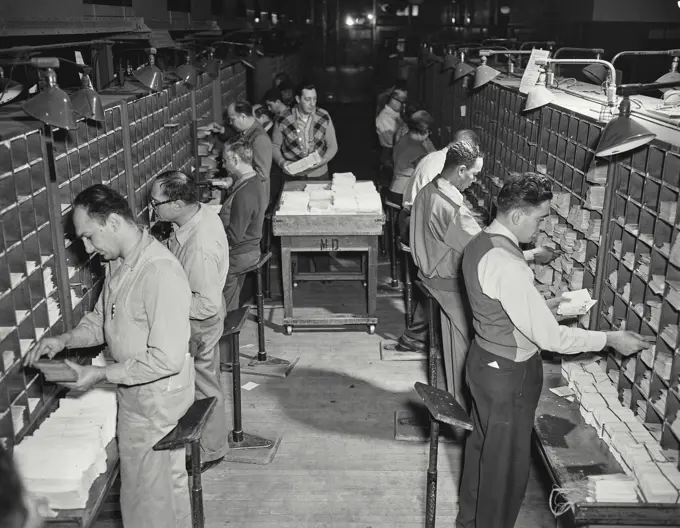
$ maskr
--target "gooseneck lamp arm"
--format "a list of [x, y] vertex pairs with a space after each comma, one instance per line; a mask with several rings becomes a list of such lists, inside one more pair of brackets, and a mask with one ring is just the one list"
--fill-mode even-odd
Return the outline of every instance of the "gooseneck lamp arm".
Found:
[[628, 51], [622, 51], [618, 53], [613, 57], [611, 61], [612, 65], [616, 63], [619, 58], [625, 56], [672, 56], [676, 57], [680, 56], [680, 49], [673, 49], [671, 50], [650, 50]]
[[646, 92], [664, 89], [680, 88], [680, 80], [676, 81], [668, 82], [640, 83], [622, 84], [616, 90], [618, 95], [625, 97], [641, 94]]
[[604, 49], [598, 48], [593, 48], [571, 47], [562, 47], [555, 51], [554, 58], [557, 59], [562, 52], [589, 52], [593, 53], [598, 56], [604, 55]]
[[577, 64], [581, 65], [586, 64], [599, 64], [608, 68], [610, 73], [610, 78], [612, 81], [606, 90], [607, 100], [608, 106], [613, 107], [616, 103], [616, 86], [615, 82], [616, 76], [614, 66], [610, 62], [599, 59], [561, 59], [550, 58], [546, 59], [539, 59], [535, 61], [538, 66], [544, 66], [552, 64]]
[[526, 49], [527, 47], [532, 46], [533, 49], [537, 46], [535, 45], [544, 44], [548, 49], [552, 49], [556, 44], [556, 41], [527, 41], [522, 43], [518, 51], [522, 51]]

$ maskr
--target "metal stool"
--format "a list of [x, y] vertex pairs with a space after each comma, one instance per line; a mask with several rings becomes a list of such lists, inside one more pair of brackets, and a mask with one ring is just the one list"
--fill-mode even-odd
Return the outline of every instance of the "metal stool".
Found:
[[250, 373], [280, 377], [286, 377], [293, 369], [299, 358], [297, 358], [292, 362], [278, 358], [272, 357], [268, 357], [265, 346], [265, 316], [264, 311], [263, 274], [265, 267], [271, 259], [273, 253], [269, 252], [262, 255], [255, 264], [241, 272], [246, 275], [255, 271], [256, 279], [256, 304], [258, 331], [258, 354], [254, 357], [243, 370]]
[[263, 229], [263, 243], [262, 252], [269, 255], [265, 263], [264, 280], [264, 299], [271, 300], [271, 264], [272, 228], [273, 210], [268, 210], [265, 215], [265, 219]]
[[192, 473], [190, 479], [190, 497], [192, 521], [192, 528], [203, 528], [205, 522], [203, 504], [201, 473], [201, 457], [200, 442], [203, 429], [217, 402], [215, 396], [195, 401], [171, 431], [153, 446], [154, 451], [172, 450], [185, 447], [191, 462]]
[[[249, 314], [250, 307], [246, 306], [228, 312], [225, 319], [223, 335], [231, 345], [232, 351], [232, 359], [231, 364], [233, 387], [233, 430], [229, 433], [228, 442], [231, 449], [273, 448], [274, 443], [269, 440], [245, 433], [242, 429], [241, 380], [239, 341], [240, 332]], [[221, 370], [227, 364], [225, 360], [225, 342], [220, 342]]]
[[409, 246], [405, 244], [399, 238], [399, 247], [402, 253], [402, 265], [404, 277], [405, 304], [406, 318], [406, 323], [407, 327], [411, 326], [413, 316], [412, 311], [412, 286], [410, 274], [411, 265], [411, 250]]
[[473, 429], [470, 417], [456, 400], [452, 394], [444, 390], [421, 383], [416, 381], [415, 389], [424, 402], [430, 414], [430, 439], [429, 462], [427, 471], [426, 506], [426, 528], [434, 528], [436, 519], [438, 449], [440, 421], [469, 431]]
[[397, 221], [398, 215], [402, 208], [402, 206], [385, 199], [385, 205], [388, 210], [389, 238], [390, 252], [391, 282], [391, 287], [396, 287], [399, 285], [398, 274], [397, 243], [398, 230]]

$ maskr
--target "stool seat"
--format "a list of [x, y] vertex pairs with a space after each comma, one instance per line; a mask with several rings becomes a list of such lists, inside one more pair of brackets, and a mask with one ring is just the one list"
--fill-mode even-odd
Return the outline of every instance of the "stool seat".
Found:
[[423, 400], [433, 419], [439, 422], [442, 422], [468, 430], [472, 430], [473, 426], [470, 417], [450, 392], [427, 385], [420, 382], [415, 382], [415, 388], [417, 393]]
[[189, 443], [200, 440], [202, 430], [217, 402], [216, 396], [197, 400], [192, 404], [183, 417], [179, 419], [177, 425], [164, 437], [153, 446], [153, 451], [172, 450], [180, 448]]
[[265, 254], [262, 254], [256, 263], [242, 271], [240, 274], [246, 274], [256, 270], [260, 268], [266, 264], [270, 259], [273, 253], [269, 252]]
[[411, 248], [407, 245], [402, 242], [400, 242], [400, 250], [403, 252], [411, 253]]
[[242, 307], [231, 311], [226, 314], [222, 336], [229, 336], [240, 332], [248, 316], [250, 310], [250, 306], [244, 306]]
[[400, 210], [402, 209], [402, 205], [396, 204], [395, 203], [388, 200], [385, 200], [385, 206], [395, 209]]

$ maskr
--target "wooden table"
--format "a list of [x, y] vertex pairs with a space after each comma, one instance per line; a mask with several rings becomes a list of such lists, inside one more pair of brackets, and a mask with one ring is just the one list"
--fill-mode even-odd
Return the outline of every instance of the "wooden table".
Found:
[[[605, 442], [600, 439], [593, 427], [585, 424], [577, 402], [571, 402], [550, 392], [548, 388], [568, 385], [561, 374], [560, 363], [544, 361], [544, 386], [537, 410], [534, 427], [534, 440], [555, 486], [568, 488], [591, 475], [615, 474], [624, 472], [609, 450]], [[587, 526], [592, 527], [611, 526], [680, 526], [680, 504], [624, 503], [597, 503], [581, 502], [575, 504], [574, 511], [565, 515], [574, 526]]]
[[87, 503], [84, 509], [62, 510], [55, 510], [57, 517], [47, 518], [43, 522], [51, 528], [90, 528], [94, 525], [108, 493], [119, 474], [119, 461], [117, 443], [114, 438], [106, 448], [107, 458], [107, 466], [106, 471], [98, 476], [91, 486]]
[[[378, 320], [376, 316], [376, 300], [378, 276], [378, 239], [381, 234], [385, 219], [383, 213], [369, 214], [289, 215], [279, 214], [278, 207], [272, 219], [273, 235], [281, 237], [281, 258], [284, 317], [283, 321], [287, 335], [291, 335], [294, 326], [331, 326], [367, 324], [369, 333], [373, 334]], [[367, 299], [367, 314], [347, 314], [318, 317], [293, 317], [293, 283], [299, 280], [310, 281], [333, 281], [342, 280], [361, 281], [365, 283]], [[366, 263], [363, 258], [361, 272], [343, 272], [293, 273], [292, 264], [292, 254], [299, 252], [366, 252]], [[303, 190], [308, 182], [294, 182], [285, 183], [283, 191]]]

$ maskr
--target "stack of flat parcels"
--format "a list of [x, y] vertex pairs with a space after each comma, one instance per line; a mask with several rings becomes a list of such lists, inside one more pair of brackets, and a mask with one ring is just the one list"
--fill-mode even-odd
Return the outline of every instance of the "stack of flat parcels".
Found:
[[376, 189], [375, 184], [371, 181], [358, 181], [353, 185], [357, 204], [357, 212], [365, 214], [378, 214], [382, 213], [382, 202], [379, 194]]
[[309, 192], [308, 210], [310, 214], [328, 214], [333, 212], [333, 192], [329, 190], [316, 190], [316, 189]]
[[613, 474], [609, 475], [595, 475], [588, 476], [587, 486], [588, 488], [588, 502], [627, 503], [633, 503], [638, 502], [637, 484], [634, 479], [624, 474]]
[[557, 311], [559, 315], [572, 316], [584, 315], [596, 304], [596, 300], [592, 299], [587, 289], [581, 289], [576, 291], [566, 292], [562, 294], [564, 301], [560, 303]]
[[320, 164], [322, 160], [320, 156], [316, 150], [313, 153], [300, 160], [291, 163], [286, 165], [286, 169], [290, 174], [295, 175], [305, 171], [311, 168]]
[[277, 213], [285, 215], [295, 215], [306, 214], [309, 203], [310, 195], [309, 193], [297, 191], [283, 191], [280, 206]]
[[106, 470], [106, 448], [116, 435], [116, 397], [114, 389], [96, 388], [84, 393], [71, 394], [59, 402], [59, 407], [40, 427], [33, 435], [26, 438], [14, 448], [14, 458], [27, 490], [36, 496], [45, 498], [52, 509], [73, 509], [84, 508], [87, 502], [90, 488], [95, 479]]

